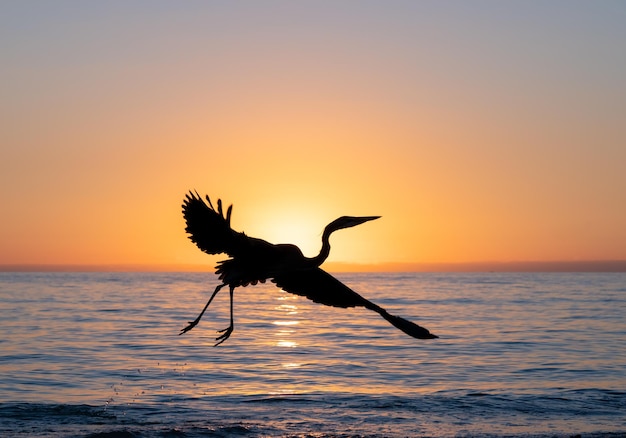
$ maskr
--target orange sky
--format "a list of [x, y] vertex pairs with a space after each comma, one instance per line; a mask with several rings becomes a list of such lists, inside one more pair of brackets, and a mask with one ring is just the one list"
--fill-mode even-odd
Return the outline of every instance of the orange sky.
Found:
[[626, 26], [626, 5], [622, 2], [469, 2], [460, 4], [409, 2], [286, 2], [214, 3], [108, 2], [87, 5], [61, 1], [38, 5], [11, 1], [0, 6], [2, 68], [0, 86], [0, 199], [2, 203], [0, 264], [191, 264], [215, 262], [186, 240], [180, 206], [185, 192], [191, 188], [234, 204], [233, 225], [238, 230], [273, 242], [296, 242], [308, 256], [319, 251], [322, 227], [340, 215], [382, 215], [382, 219], [333, 234], [330, 261], [354, 263], [457, 263], [495, 261], [626, 260]]

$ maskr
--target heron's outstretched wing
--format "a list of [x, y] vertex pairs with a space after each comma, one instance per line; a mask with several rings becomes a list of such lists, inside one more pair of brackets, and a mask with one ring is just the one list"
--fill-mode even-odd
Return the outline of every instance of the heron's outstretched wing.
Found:
[[211, 254], [225, 253], [233, 257], [250, 246], [250, 240], [245, 234], [234, 231], [229, 224], [233, 205], [229, 206], [225, 215], [222, 206], [221, 200], [217, 200], [217, 210], [212, 204], [210, 198], [206, 196], [206, 203], [197, 193], [189, 192], [186, 196], [182, 205], [183, 215], [186, 222], [185, 230], [189, 235], [190, 240], [206, 253]]
[[277, 286], [288, 292], [298, 295], [304, 296], [315, 302], [330, 306], [347, 308], [350, 307], [365, 306], [368, 301], [335, 278], [326, 272], [319, 268], [287, 272], [275, 275], [272, 280]]
[[306, 270], [296, 271], [275, 275], [272, 281], [284, 290], [288, 292], [306, 297], [315, 302], [330, 306], [347, 308], [361, 306], [376, 312], [394, 326], [412, 337], [420, 339], [432, 339], [438, 337], [432, 334], [425, 328], [403, 318], [390, 314], [384, 309], [361, 296], [320, 268]]

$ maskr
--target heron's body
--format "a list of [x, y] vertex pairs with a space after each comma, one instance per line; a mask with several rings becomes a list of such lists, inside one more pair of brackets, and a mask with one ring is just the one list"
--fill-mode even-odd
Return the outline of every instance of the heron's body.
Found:
[[350, 227], [378, 218], [380, 216], [358, 217], [343, 216], [332, 222], [325, 228], [322, 238], [322, 248], [318, 256], [310, 258], [304, 256], [297, 246], [289, 244], [272, 244], [264, 240], [247, 236], [243, 233], [234, 231], [230, 226], [231, 205], [224, 216], [221, 200], [217, 202], [216, 210], [207, 195], [207, 204], [196, 194], [190, 192], [186, 197], [183, 204], [183, 214], [187, 224], [186, 229], [191, 240], [203, 251], [209, 254], [226, 253], [230, 258], [219, 262], [216, 271], [222, 283], [216, 288], [200, 315], [181, 331], [181, 335], [197, 325], [212, 300], [222, 287], [228, 286], [230, 291], [231, 317], [230, 325], [216, 340], [218, 345], [227, 339], [233, 331], [233, 294], [236, 287], [252, 285], [270, 280], [285, 291], [306, 297], [315, 302], [330, 306], [347, 308], [362, 306], [378, 313], [393, 325], [411, 336], [422, 339], [437, 338], [428, 330], [400, 317], [391, 315], [380, 307], [362, 297], [318, 267], [328, 257], [330, 249], [329, 238], [331, 233], [339, 229]]

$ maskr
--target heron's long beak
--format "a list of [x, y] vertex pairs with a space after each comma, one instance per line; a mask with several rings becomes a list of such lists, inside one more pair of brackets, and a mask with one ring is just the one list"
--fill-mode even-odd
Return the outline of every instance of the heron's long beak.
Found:
[[374, 220], [379, 218], [382, 216], [367, 216], [363, 217], [350, 217], [350, 221], [348, 223], [347, 227], [351, 227], [354, 226], [359, 225], [368, 221]]

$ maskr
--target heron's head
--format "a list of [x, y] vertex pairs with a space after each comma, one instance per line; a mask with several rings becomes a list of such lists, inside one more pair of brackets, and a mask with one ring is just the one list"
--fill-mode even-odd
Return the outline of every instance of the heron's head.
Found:
[[328, 224], [325, 230], [325, 234], [329, 234], [337, 230], [352, 227], [373, 220], [380, 218], [382, 216], [367, 216], [361, 217], [347, 216], [343, 216]]

